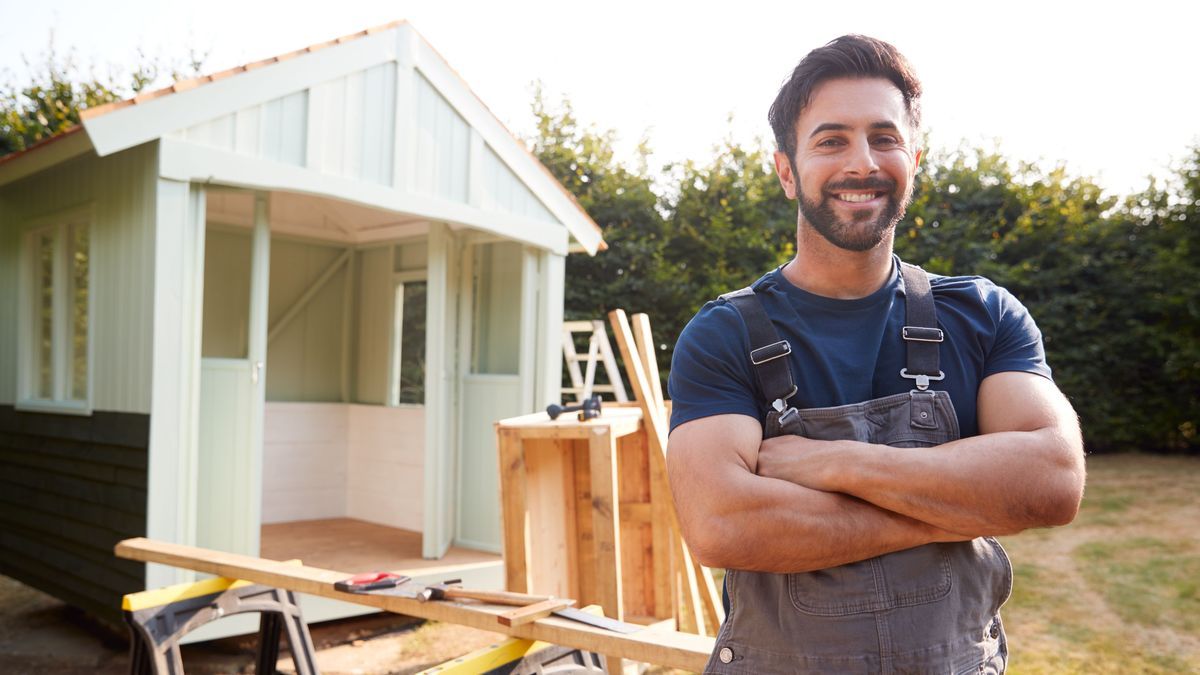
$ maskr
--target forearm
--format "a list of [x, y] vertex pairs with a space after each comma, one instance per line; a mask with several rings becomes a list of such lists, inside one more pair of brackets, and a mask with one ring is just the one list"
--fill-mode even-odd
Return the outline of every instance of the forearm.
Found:
[[897, 448], [853, 442], [836, 442], [817, 452], [829, 455], [818, 461], [813, 481], [801, 477], [800, 483], [855, 496], [879, 507], [952, 531], [973, 536], [1011, 534], [1033, 527], [1060, 525], [1072, 521], [1077, 510], [1083, 482], [1082, 458], [1073, 440], [1053, 427], [1029, 432], [1007, 431], [971, 437], [930, 448]]
[[937, 541], [961, 540], [965, 538], [906, 516], [885, 510], [854, 497], [811, 489], [784, 481], [760, 477], [744, 471], [721, 486], [719, 495], [688, 484], [683, 472], [672, 473], [672, 487], [685, 539], [704, 565], [776, 573], [802, 572], [828, 568]]

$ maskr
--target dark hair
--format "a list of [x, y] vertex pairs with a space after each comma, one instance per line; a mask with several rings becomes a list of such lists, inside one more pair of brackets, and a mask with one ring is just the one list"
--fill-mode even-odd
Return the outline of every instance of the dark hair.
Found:
[[914, 131], [919, 127], [921, 112], [920, 105], [921, 85], [910, 63], [894, 46], [881, 40], [861, 35], [852, 34], [837, 38], [822, 47], [815, 49], [803, 58], [783, 85], [771, 107], [768, 116], [778, 147], [792, 161], [796, 151], [796, 122], [801, 112], [809, 103], [813, 91], [821, 82], [838, 78], [884, 78], [893, 83], [902, 94], [909, 119]]

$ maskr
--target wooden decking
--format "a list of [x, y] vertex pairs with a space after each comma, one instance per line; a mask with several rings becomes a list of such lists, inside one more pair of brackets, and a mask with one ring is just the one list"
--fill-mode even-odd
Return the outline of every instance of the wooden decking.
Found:
[[434, 561], [422, 558], [421, 533], [346, 518], [337, 518], [262, 525], [260, 551], [261, 557], [271, 560], [300, 559], [305, 565], [327, 569], [351, 572], [382, 570], [407, 570], [487, 562], [502, 563], [501, 555], [456, 547], [451, 547], [443, 558]]

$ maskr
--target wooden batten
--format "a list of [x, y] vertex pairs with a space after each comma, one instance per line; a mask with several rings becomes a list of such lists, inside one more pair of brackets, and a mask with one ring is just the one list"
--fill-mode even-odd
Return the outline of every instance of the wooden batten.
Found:
[[[517, 626], [505, 626], [498, 620], [501, 614], [511, 611], [511, 607], [465, 602], [438, 601], [426, 602], [395, 596], [349, 594], [334, 590], [333, 583], [351, 575], [346, 572], [305, 566], [139, 538], [121, 541], [115, 548], [117, 557], [176, 566], [214, 575], [264, 584], [293, 591], [370, 606], [396, 613], [452, 623], [526, 639], [542, 641], [632, 660], [698, 672], [702, 671], [715, 642], [710, 638], [651, 627], [629, 634], [618, 633], [555, 617], [548, 617]], [[452, 568], [444, 570], [426, 568], [419, 571], [421, 577], [452, 572]]]

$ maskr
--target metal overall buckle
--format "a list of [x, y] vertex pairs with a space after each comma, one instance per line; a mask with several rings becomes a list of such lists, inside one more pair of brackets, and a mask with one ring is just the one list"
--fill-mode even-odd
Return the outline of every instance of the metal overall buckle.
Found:
[[792, 417], [799, 414], [797, 409], [793, 406], [788, 405], [786, 401], [796, 394], [798, 390], [797, 386], [793, 386], [791, 392], [785, 396], [777, 399], [771, 404], [773, 409], [780, 414], [778, 420], [781, 427], [785, 425]]
[[937, 375], [919, 374], [912, 374], [908, 373], [907, 368], [901, 368], [900, 375], [904, 378], [915, 380], [917, 390], [922, 391], [927, 390], [931, 381], [939, 381], [943, 380], [945, 376], [944, 372], [939, 370]]

